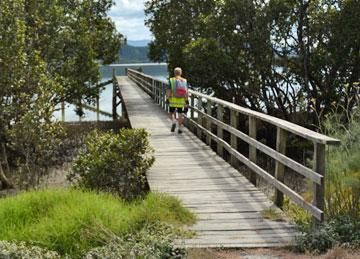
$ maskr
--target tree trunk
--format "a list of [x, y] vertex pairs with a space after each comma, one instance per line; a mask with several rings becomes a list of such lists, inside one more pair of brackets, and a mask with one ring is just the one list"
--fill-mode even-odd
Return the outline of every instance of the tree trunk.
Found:
[[14, 188], [14, 186], [11, 182], [6, 176], [5, 172], [4, 172], [2, 164], [4, 163], [6, 172], [10, 172], [10, 168], [8, 163], [6, 151], [5, 146], [2, 142], [1, 146], [1, 150], [0, 165], [0, 182], [1, 182], [4, 189], [13, 188]]
[[9, 189], [14, 188], [13, 184], [9, 181], [4, 172], [2, 166], [1, 161], [0, 164], [0, 181], [2, 184], [4, 189]]
[[5, 166], [5, 172], [10, 173], [10, 168], [8, 160], [8, 158], [5, 145], [3, 142], [1, 145], [1, 157], [0, 157], [3, 161], [3, 163]]

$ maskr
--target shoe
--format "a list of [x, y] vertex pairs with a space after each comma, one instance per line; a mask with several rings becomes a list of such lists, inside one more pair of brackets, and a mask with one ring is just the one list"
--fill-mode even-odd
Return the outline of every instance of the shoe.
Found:
[[178, 134], [182, 134], [183, 132], [183, 131], [179, 129], [178, 132]]
[[176, 123], [173, 123], [171, 128], [171, 132], [174, 132], [176, 127]]

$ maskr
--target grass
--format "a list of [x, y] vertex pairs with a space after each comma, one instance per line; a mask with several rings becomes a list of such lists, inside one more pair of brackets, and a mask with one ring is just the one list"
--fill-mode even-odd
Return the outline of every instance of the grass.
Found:
[[266, 219], [268, 219], [274, 221], [283, 221], [282, 215], [279, 212], [272, 208], [269, 208], [262, 211], [262, 216]]
[[46, 190], [26, 192], [17, 196], [0, 200], [0, 240], [17, 241], [25, 241], [58, 252], [63, 255], [67, 254], [73, 257], [78, 257], [85, 251], [104, 244], [100, 231], [102, 229], [106, 229], [117, 235], [122, 236], [139, 231], [147, 224], [162, 222], [177, 226], [194, 223], [196, 219], [188, 210], [183, 207], [177, 199], [157, 193], [150, 193], [144, 200], [140, 200], [130, 203], [125, 202], [109, 194], [98, 193], [78, 190], [60, 190]]
[[291, 200], [287, 197], [284, 198], [284, 203], [283, 210], [286, 216], [287, 217], [291, 219], [301, 228], [310, 226], [312, 221], [312, 217], [310, 213], [301, 207], [290, 201]]

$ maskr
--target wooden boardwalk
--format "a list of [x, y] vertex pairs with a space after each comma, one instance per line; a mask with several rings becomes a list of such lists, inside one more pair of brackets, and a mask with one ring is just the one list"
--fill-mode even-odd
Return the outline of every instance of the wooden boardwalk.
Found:
[[197, 247], [263, 247], [284, 246], [292, 243], [296, 234], [295, 226], [285, 221], [274, 221], [263, 218], [263, 211], [271, 208], [278, 210], [269, 199], [236, 170], [220, 157], [192, 133], [186, 129], [182, 135], [170, 132], [170, 121], [163, 110], [140, 88], [126, 77], [117, 77], [125, 103], [130, 122], [133, 128], [144, 128], [151, 134], [150, 141], [155, 150], [156, 161], [148, 175], [148, 179], [151, 189], [173, 195], [181, 199], [184, 205], [198, 215], [198, 223], [189, 228], [198, 232], [194, 238], [182, 241], [186, 246]]

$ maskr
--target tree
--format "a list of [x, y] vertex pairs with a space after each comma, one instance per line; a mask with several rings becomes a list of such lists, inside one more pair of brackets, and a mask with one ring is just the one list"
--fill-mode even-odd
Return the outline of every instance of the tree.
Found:
[[0, 138], [1, 145], [0, 168], [0, 181], [3, 187], [12, 187], [13, 183], [6, 176], [10, 174], [10, 168], [15, 167], [28, 174], [37, 170], [46, 168], [59, 138], [59, 125], [51, 120], [56, 105], [63, 100], [78, 104], [84, 99], [91, 101], [98, 94], [99, 68], [100, 63], [110, 63], [115, 60], [120, 46], [121, 35], [116, 32], [114, 25], [106, 13], [113, 4], [112, 0], [86, 0], [82, 1], [72, 0], [39, 1], [31, 0], [6, 0], [0, 2]]
[[234, 98], [238, 104], [301, 124], [309, 126], [317, 122], [318, 118], [330, 112], [334, 103], [342, 105], [349, 103], [347, 99], [352, 98], [356, 92], [354, 83], [359, 81], [359, 54], [360, 24], [357, 18], [360, 14], [360, 5], [358, 0], [274, 0], [266, 1], [258, 0], [190, 1], [173, 1], [156, 0], [148, 1], [146, 7], [147, 23], [156, 38], [151, 44], [150, 57], [155, 60], [167, 59], [170, 68], [181, 65], [193, 86], [212, 92], [219, 97], [230, 101]]
[[185, 46], [194, 39], [198, 38], [202, 34], [198, 32], [203, 28], [200, 20], [213, 10], [216, 1], [176, 0], [169, 1], [165, 0], [160, 0], [152, 1], [150, 0], [145, 2], [145, 12], [147, 15], [146, 23], [155, 37], [155, 40], [150, 45], [150, 58], [156, 61], [165, 61], [169, 62], [169, 67], [183, 66], [183, 55], [182, 51]]

